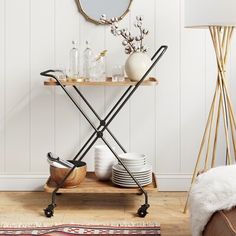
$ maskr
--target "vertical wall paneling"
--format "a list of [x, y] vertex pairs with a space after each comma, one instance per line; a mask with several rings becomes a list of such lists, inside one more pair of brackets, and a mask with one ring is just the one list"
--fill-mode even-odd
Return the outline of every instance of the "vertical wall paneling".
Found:
[[[79, 45], [81, 56], [85, 48], [86, 39], [96, 55], [104, 49], [108, 50], [106, 67], [107, 75], [111, 76], [113, 65], [121, 65], [125, 63], [127, 56], [122, 45], [122, 38], [113, 36], [110, 32], [110, 27], [93, 24], [85, 20], [79, 12], [74, 0], [0, 0], [0, 173], [7, 175], [39, 175], [48, 173], [48, 166], [45, 160], [45, 156], [48, 151], [54, 151], [60, 156], [71, 159], [93, 131], [90, 126], [59, 87], [53, 88], [43, 86], [43, 78], [38, 74], [43, 70], [52, 68], [69, 69], [69, 52], [72, 40], [79, 40]], [[187, 183], [196, 160], [207, 117], [210, 107], [216, 82], [216, 60], [209, 32], [205, 30], [184, 29], [184, 0], [150, 0], [145, 3], [141, 0], [134, 0], [127, 16], [118, 24], [122, 27], [127, 27], [135, 33], [137, 32], [133, 25], [136, 15], [144, 15], [144, 24], [150, 32], [145, 42], [149, 48], [150, 57], [158, 47], [164, 44], [168, 45], [168, 51], [152, 73], [161, 82], [155, 87], [141, 87], [113, 121], [110, 128], [128, 151], [144, 153], [148, 155], [155, 171], [161, 175], [161, 180], [169, 190], [177, 184], [181, 190], [188, 188]], [[114, 104], [126, 88], [122, 87], [81, 87], [80, 89], [101, 116]], [[233, 103], [236, 104], [235, 79], [236, 70], [234, 65], [236, 48], [235, 44], [236, 36], [234, 36], [231, 49], [231, 54], [227, 68]], [[224, 163], [225, 147], [223, 124], [221, 119], [220, 135], [217, 149], [218, 159], [218, 165]], [[97, 127], [99, 123], [82, 101], [78, 97], [78, 101]], [[85, 158], [89, 170], [93, 170], [93, 148]], [[76, 95], [73, 89], [69, 88], [73, 95]], [[108, 134], [104, 136], [111, 141]]]
[[[155, 122], [154, 126], [155, 130], [155, 161], [152, 161], [153, 164], [154, 162], [153, 168], [155, 171], [156, 174], [157, 170], [157, 144], [156, 146], [157, 140], [157, 108], [157, 94], [158, 86], [155, 87], [154, 95], [155, 107], [154, 106], [155, 117], [154, 115]], [[156, 38], [157, 32], [157, 10], [156, 12], [157, 5], [157, 1], [154, 1], [154, 22], [154, 46], [155, 52], [158, 48], [158, 46]], [[154, 69], [154, 74], [157, 78], [157, 70], [158, 64]]]
[[[130, 148], [132, 152], [144, 153], [149, 157], [149, 162], [155, 166], [155, 111], [156, 101], [154, 100], [155, 94], [155, 87], [140, 87], [133, 96], [131, 100], [130, 127], [130, 138], [131, 146]], [[142, 0], [138, 0], [133, 3], [131, 14], [131, 26], [132, 26], [135, 21], [137, 15], [143, 15], [144, 17], [143, 26], [149, 29], [149, 33], [144, 40], [144, 44], [148, 47], [148, 55], [151, 57], [154, 52], [155, 30], [154, 25], [155, 27], [154, 21], [155, 17], [154, 0], [150, 0], [148, 4], [143, 5]], [[135, 34], [139, 33], [135, 27], [131, 27], [134, 35]], [[153, 70], [149, 76], [155, 72]]]
[[6, 3], [6, 60], [6, 98], [6, 145], [6, 172], [12, 172], [16, 173], [23, 172], [28, 172], [30, 167], [30, 161], [29, 157], [30, 147], [30, 130], [29, 126], [30, 118], [29, 106], [30, 102], [30, 85], [29, 66], [30, 62], [29, 51], [29, 33], [30, 29], [29, 8], [29, 0], [24, 0], [20, 1], [14, 0], [8, 0]]
[[53, 150], [54, 131], [53, 108], [53, 88], [43, 86], [43, 82], [44, 78], [40, 76], [40, 72], [49, 68], [54, 68], [54, 0], [45, 0], [39, 1], [35, 0], [31, 0], [31, 28], [30, 26], [31, 38], [30, 46], [31, 54], [31, 62], [30, 66], [31, 80], [31, 105], [30, 109], [31, 113], [31, 172], [45, 172], [48, 167], [46, 160], [46, 153]]
[[4, 58], [5, 56], [5, 48], [4, 50], [5, 44], [5, 37], [4, 33], [5, 27], [5, 11], [4, 13], [5, 7], [5, 0], [0, 0], [0, 53], [1, 51], [0, 56], [0, 164], [0, 172], [3, 172], [5, 163], [4, 160], [4, 149], [5, 151], [4, 143], [5, 123], [5, 118], [4, 107], [5, 101], [4, 96], [5, 84], [5, 76], [4, 78], [5, 66]]
[[[181, 33], [181, 72], [180, 102], [181, 106], [180, 110], [181, 114], [181, 153], [181, 172], [186, 173], [191, 173], [195, 164], [205, 124], [205, 30], [184, 28], [184, 14], [181, 14], [181, 21], [180, 25]], [[180, 5], [181, 13], [184, 13], [184, 0], [181, 0]]]
[[[81, 25], [80, 23], [81, 28], [80, 31], [82, 48], [81, 53], [83, 53], [85, 46], [85, 41], [88, 40], [91, 48], [96, 55], [105, 49], [105, 30], [104, 26], [98, 25], [93, 24], [87, 21], [81, 16], [80, 19]], [[100, 116], [103, 117], [104, 115], [105, 102], [104, 97], [104, 87], [99, 86], [89, 87], [83, 87], [81, 90], [91, 104]], [[94, 131], [85, 119], [81, 116], [81, 132], [80, 138], [81, 144], [84, 144], [89, 136]], [[94, 154], [93, 156], [94, 147], [87, 154], [85, 160], [88, 166], [88, 170], [93, 170], [94, 164], [93, 160]], [[92, 114], [87, 106], [81, 101], [82, 106], [84, 111], [88, 114], [92, 121], [95, 126], [98, 126], [99, 122], [97, 118]], [[102, 144], [101, 140], [98, 140], [95, 145], [101, 143]]]
[[[79, 147], [79, 113], [75, 107], [69, 99], [65, 94], [60, 87], [55, 89], [56, 94], [55, 99], [55, 152], [59, 155], [66, 159], [70, 159], [73, 158]], [[79, 41], [79, 16], [77, 7], [75, 1], [61, 0], [57, 0], [55, 3], [55, 48], [56, 52], [55, 65], [56, 67], [61, 69], [68, 70], [69, 66], [69, 52], [72, 47], [72, 40]], [[73, 95], [73, 88], [67, 87]]]
[[[106, 33], [105, 44], [108, 51], [107, 60], [107, 75], [110, 76], [112, 75], [112, 67], [119, 65], [124, 66], [126, 60], [128, 56], [124, 51], [124, 46], [122, 46], [123, 37], [115, 37], [110, 31], [110, 26], [106, 26]], [[112, 122], [110, 126], [109, 125], [110, 129], [118, 139], [126, 150], [128, 152], [130, 148], [130, 144], [129, 142], [130, 138], [129, 121], [130, 115], [129, 111], [130, 107], [128, 102], [122, 109], [120, 112]], [[105, 87], [105, 108], [106, 112], [108, 112], [128, 87]], [[130, 13], [121, 21], [119, 23], [120, 28], [129, 28], [130, 14]], [[122, 151], [115, 145], [117, 147], [116, 150], [118, 153]], [[106, 138], [111, 141], [110, 135], [107, 135]], [[132, 5], [131, 8], [132, 11]]]
[[180, 172], [180, 25], [179, 27], [180, 19], [180, 13], [179, 9], [180, 5], [180, 0], [156, 0], [156, 13], [157, 17], [156, 24], [156, 41], [158, 42], [158, 46], [162, 44], [168, 45], [168, 50], [165, 56], [158, 65], [157, 70], [157, 75], [160, 80], [160, 84], [157, 90], [157, 121], [157, 173], [176, 173]]

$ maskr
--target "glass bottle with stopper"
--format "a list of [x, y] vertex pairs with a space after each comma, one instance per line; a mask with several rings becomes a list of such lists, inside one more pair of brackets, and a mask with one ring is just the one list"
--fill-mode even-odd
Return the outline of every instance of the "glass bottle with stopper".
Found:
[[70, 49], [69, 58], [69, 76], [71, 80], [78, 80], [79, 78], [79, 51], [78, 46], [77, 48], [78, 42], [76, 41], [72, 41], [73, 46], [71, 50]]
[[106, 63], [105, 58], [107, 51], [108, 50], [105, 50], [101, 52], [100, 51], [99, 55], [95, 56], [93, 60], [92, 59], [92, 64], [90, 70], [90, 81], [103, 82], [106, 80]]
[[87, 40], [86, 43], [86, 48], [83, 53], [83, 75], [85, 79], [85, 80], [89, 80], [90, 76], [90, 71], [92, 64], [92, 60], [94, 59], [94, 55], [92, 50], [89, 46], [89, 44]]
[[97, 65], [97, 77], [98, 75], [97, 80], [100, 82], [104, 82], [106, 79], [106, 62], [105, 58], [107, 51], [108, 50], [105, 50], [101, 52], [100, 53], [97, 57], [96, 59]]

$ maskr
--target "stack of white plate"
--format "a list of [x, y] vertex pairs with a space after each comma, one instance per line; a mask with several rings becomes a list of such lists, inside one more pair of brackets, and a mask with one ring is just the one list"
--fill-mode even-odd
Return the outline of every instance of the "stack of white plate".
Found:
[[[151, 165], [147, 164], [146, 156], [142, 154], [132, 153], [127, 153], [119, 155], [119, 156], [121, 160], [140, 184], [141, 186], [145, 186], [151, 184], [152, 182], [152, 169]], [[120, 163], [115, 165], [114, 164], [112, 171], [112, 182], [117, 185], [124, 187], [137, 187], [137, 185], [130, 175], [128, 173]]]

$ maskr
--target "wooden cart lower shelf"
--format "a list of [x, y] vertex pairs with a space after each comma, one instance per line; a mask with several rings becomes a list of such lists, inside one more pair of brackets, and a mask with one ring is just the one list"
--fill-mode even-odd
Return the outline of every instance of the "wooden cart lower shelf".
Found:
[[[120, 187], [115, 185], [110, 181], [103, 182], [98, 180], [95, 175], [94, 172], [88, 172], [85, 179], [78, 187], [72, 188], [60, 188], [57, 193], [140, 193], [140, 189], [138, 188], [128, 188]], [[45, 192], [52, 193], [56, 186], [56, 184], [50, 177], [44, 187]], [[157, 191], [157, 187], [155, 175], [153, 173], [153, 180], [151, 184], [147, 186], [143, 188], [148, 192], [150, 192]]]

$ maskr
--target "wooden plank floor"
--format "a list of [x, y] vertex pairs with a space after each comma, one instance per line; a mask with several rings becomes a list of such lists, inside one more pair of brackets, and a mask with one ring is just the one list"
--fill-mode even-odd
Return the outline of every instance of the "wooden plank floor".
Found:
[[133, 223], [160, 222], [162, 235], [169, 235], [182, 236], [191, 235], [189, 230], [188, 215], [182, 214], [186, 193], [171, 193], [167, 192], [155, 193], [149, 194], [151, 207], [148, 215], [144, 219], [137, 217], [135, 213], [140, 205], [143, 204], [143, 196], [138, 196], [134, 194], [64, 194], [60, 196], [57, 196], [57, 206], [54, 217], [47, 219], [44, 215], [42, 211], [49, 203], [51, 195], [43, 192], [0, 192], [0, 224], [39, 224], [68, 223], [84, 223], [89, 224], [96, 223], [115, 224], [121, 223], [126, 224]]

